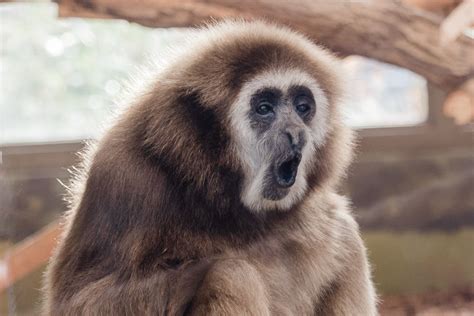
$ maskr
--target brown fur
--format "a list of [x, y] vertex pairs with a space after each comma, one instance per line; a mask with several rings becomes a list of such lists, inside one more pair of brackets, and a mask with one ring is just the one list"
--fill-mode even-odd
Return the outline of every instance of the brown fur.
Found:
[[[333, 67], [334, 61], [328, 54], [299, 35], [264, 23], [227, 22], [204, 31], [199, 46], [183, 54], [157, 77], [156, 81], [118, 120], [89, 155], [90, 164], [85, 167], [66, 222], [66, 231], [47, 272], [45, 313], [51, 315], [301, 315], [322, 314], [375, 315], [374, 295], [365, 252], [357, 227], [343, 198], [334, 193], [334, 188], [350, 159], [350, 134], [340, 122], [337, 111], [341, 96], [340, 79]], [[240, 202], [243, 173], [231, 145], [228, 110], [243, 83], [257, 74], [273, 67], [302, 68], [316, 78], [327, 95], [330, 105], [330, 128], [325, 145], [317, 149], [317, 162], [308, 176], [309, 189], [305, 198], [287, 211], [252, 212]]]

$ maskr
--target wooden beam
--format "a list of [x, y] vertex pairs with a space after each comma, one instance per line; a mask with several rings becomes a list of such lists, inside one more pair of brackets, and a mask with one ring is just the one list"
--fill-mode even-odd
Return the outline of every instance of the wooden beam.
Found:
[[417, 7], [421, 9], [434, 12], [442, 15], [446, 15], [464, 0], [403, 0], [403, 3]]
[[462, 34], [462, 32], [470, 27], [470, 25], [474, 24], [474, 0], [466, 0], [455, 8], [443, 22], [440, 27], [440, 41], [441, 45], [446, 45], [450, 44], [458, 37]]
[[444, 103], [443, 108], [443, 112], [446, 116], [450, 117], [454, 120], [456, 124], [461, 125], [465, 125], [474, 122], [474, 79], [471, 79], [464, 84], [457, 90], [450, 93], [447, 97]]
[[357, 1], [297, 0], [293, 1], [281, 0], [185, 0], [181, 1], [149, 0], [57, 0], [59, 4], [59, 14], [64, 17], [69, 16], [101, 17], [118, 18], [154, 27], [183, 27], [200, 25], [212, 19], [235, 18], [262, 18], [291, 26], [307, 35], [316, 41], [343, 55], [360, 55], [397, 65], [411, 70], [425, 77], [429, 81], [447, 91], [455, 88], [474, 75], [474, 63], [471, 59], [474, 53], [474, 40], [462, 36], [449, 45], [442, 47], [439, 43], [439, 29], [443, 18], [393, 1]]
[[34, 271], [47, 262], [50, 257], [57, 242], [57, 239], [61, 231], [61, 227], [59, 222], [54, 222], [43, 229], [7, 251], [4, 257], [0, 259], [0, 293], [28, 274]]

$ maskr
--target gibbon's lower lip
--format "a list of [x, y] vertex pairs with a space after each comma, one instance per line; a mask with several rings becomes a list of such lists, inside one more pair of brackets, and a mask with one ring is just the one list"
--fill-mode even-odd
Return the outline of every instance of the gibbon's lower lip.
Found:
[[280, 187], [286, 188], [290, 187], [295, 183], [298, 167], [301, 160], [301, 154], [295, 153], [281, 163], [277, 163], [275, 173], [276, 181]]

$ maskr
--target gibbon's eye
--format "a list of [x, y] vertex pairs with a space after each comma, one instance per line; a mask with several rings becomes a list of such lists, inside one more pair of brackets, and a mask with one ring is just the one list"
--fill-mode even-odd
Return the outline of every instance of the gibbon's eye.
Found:
[[256, 110], [256, 111], [258, 114], [263, 116], [273, 113], [273, 107], [271, 103], [267, 101], [264, 101], [260, 102]]
[[303, 113], [307, 112], [307, 110], [308, 112], [310, 108], [308, 104], [301, 104], [297, 105], [297, 108], [298, 112]]
[[301, 113], [299, 114], [303, 114], [307, 113], [310, 110], [311, 106], [310, 107], [311, 102], [307, 96], [300, 96], [296, 98], [295, 103], [297, 112]]

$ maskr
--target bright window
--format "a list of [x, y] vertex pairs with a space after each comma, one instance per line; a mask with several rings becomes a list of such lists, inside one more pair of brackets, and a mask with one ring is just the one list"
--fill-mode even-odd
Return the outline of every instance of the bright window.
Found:
[[[128, 76], [138, 68], [145, 66], [150, 55], [157, 56], [172, 44], [179, 44], [187, 29], [152, 29], [119, 20], [98, 20], [73, 18], [63, 19], [57, 18], [57, 6], [52, 3], [5, 3], [0, 5], [1, 37], [0, 74], [0, 143], [44, 142], [74, 140], [94, 137], [116, 107], [114, 100], [119, 95]], [[352, 101], [345, 110], [349, 124], [358, 127], [373, 127], [415, 125], [424, 121], [427, 114], [426, 80], [406, 70], [358, 57], [351, 57], [344, 61], [351, 84]]]
[[344, 65], [348, 75], [348, 83], [349, 103], [345, 110], [346, 115], [349, 125], [356, 127], [382, 127], [411, 126], [425, 122], [428, 114], [428, 93], [426, 79], [408, 70], [396, 66], [357, 56], [350, 56], [344, 60]]

